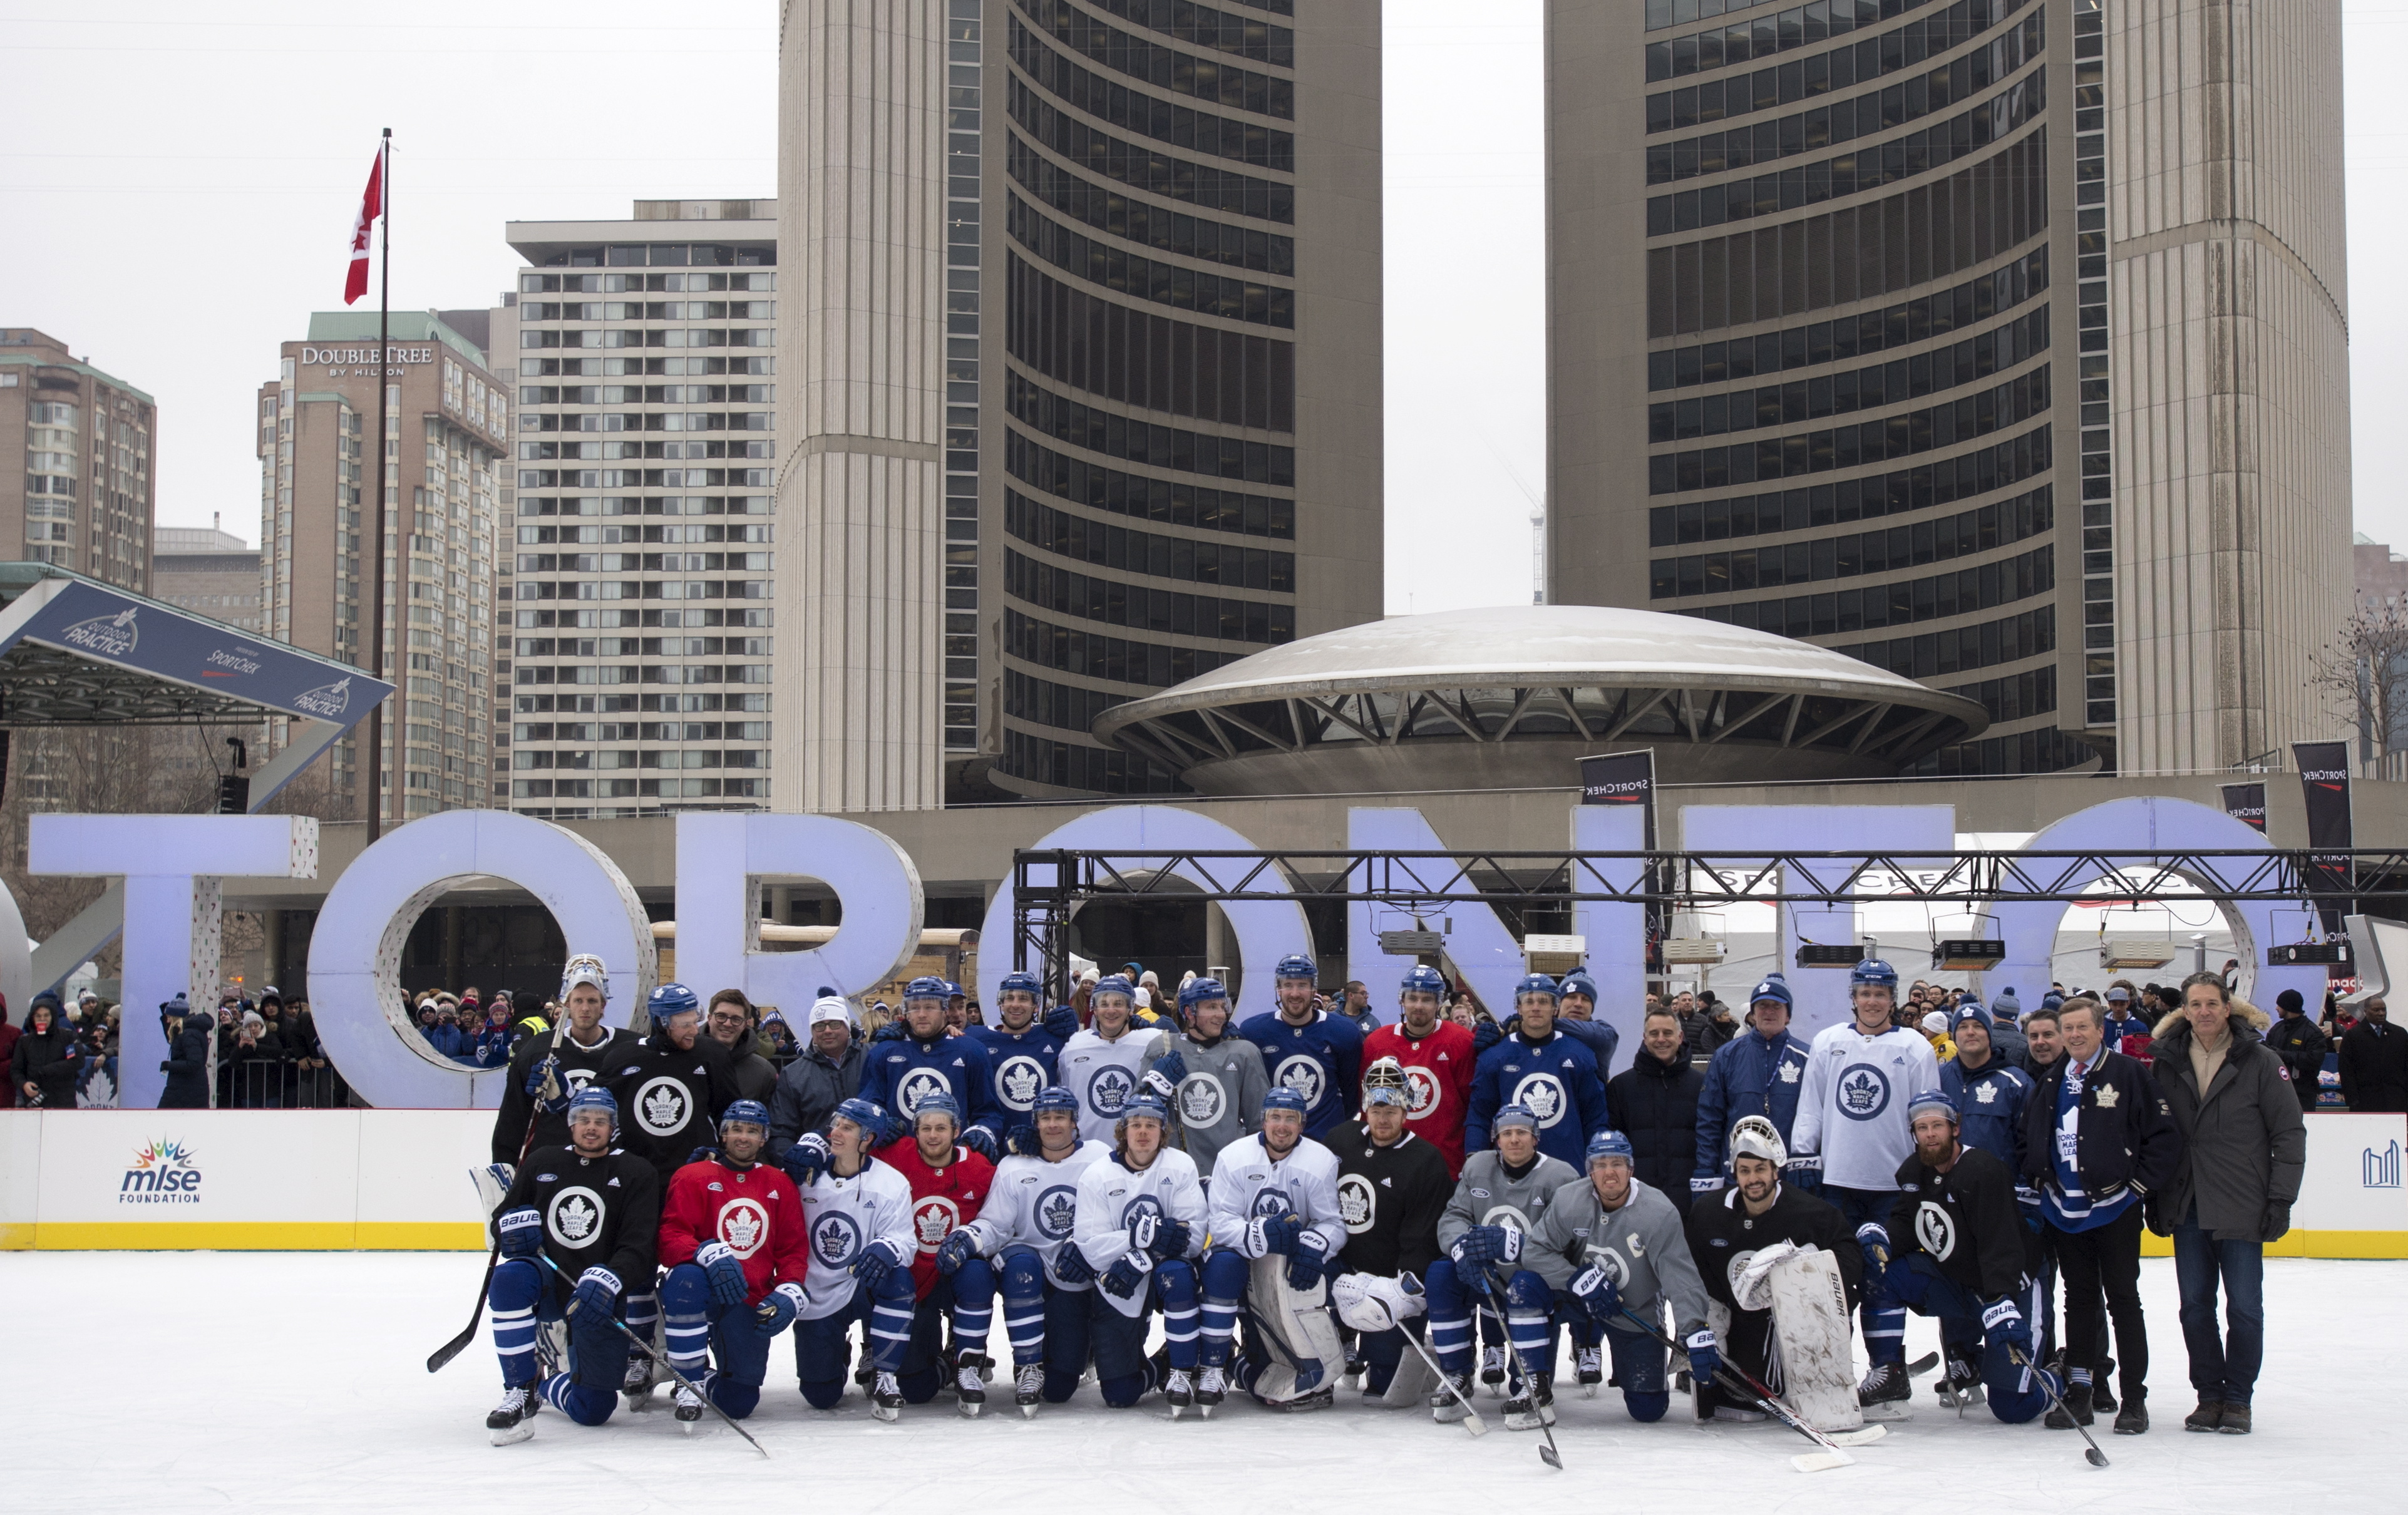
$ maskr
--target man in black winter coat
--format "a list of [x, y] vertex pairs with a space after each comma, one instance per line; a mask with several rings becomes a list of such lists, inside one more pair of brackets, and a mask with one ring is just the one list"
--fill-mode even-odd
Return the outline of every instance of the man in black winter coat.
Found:
[[48, 992], [35, 996], [28, 1013], [27, 1023], [11, 1055], [10, 1077], [18, 1102], [32, 1108], [75, 1109], [76, 1080], [83, 1065], [75, 1031], [64, 1019], [58, 995]]
[[2284, 990], [2277, 995], [2279, 1018], [2263, 1037], [2267, 1047], [2275, 1052], [2287, 1069], [2292, 1091], [2302, 1112], [2312, 1111], [2316, 1105], [2324, 1059], [2330, 1045], [2316, 1023], [2305, 1016], [2303, 996], [2296, 990]]
[[1607, 1082], [1606, 1092], [1610, 1124], [1628, 1136], [1633, 1148], [1635, 1177], [1660, 1191], [1685, 1215], [1691, 1193], [1688, 1179], [1697, 1146], [1696, 1109], [1705, 1079], [1684, 1050], [1682, 1022], [1671, 1010], [1650, 1010], [1644, 1021], [1641, 1046], [1635, 1052], [1631, 1066]]
[[2343, 1095], [2352, 1112], [2408, 1112], [2408, 1031], [2388, 1025], [2386, 1002], [2378, 996], [2364, 1003], [2358, 1022], [2340, 1038], [2338, 1071]]

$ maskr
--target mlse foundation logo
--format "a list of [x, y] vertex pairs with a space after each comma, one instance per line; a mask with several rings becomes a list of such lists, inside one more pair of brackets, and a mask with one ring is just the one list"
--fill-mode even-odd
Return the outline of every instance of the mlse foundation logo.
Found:
[[2362, 1188], [2398, 1189], [2401, 1187], [2401, 1145], [2395, 1139], [2380, 1151], [2371, 1147], [2362, 1151]]
[[199, 1203], [202, 1176], [194, 1151], [188, 1146], [172, 1140], [155, 1139], [136, 1149], [135, 1160], [123, 1175], [119, 1198], [121, 1205]]

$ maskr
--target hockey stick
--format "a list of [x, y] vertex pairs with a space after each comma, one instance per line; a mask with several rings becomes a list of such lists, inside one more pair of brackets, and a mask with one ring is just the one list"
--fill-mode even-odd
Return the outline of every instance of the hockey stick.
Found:
[[[1725, 1361], [1718, 1365], [1717, 1383], [1733, 1394], [1756, 1404], [1765, 1413], [1825, 1449], [1821, 1453], [1800, 1454], [1791, 1459], [1793, 1466], [1803, 1472], [1821, 1471], [1852, 1465], [1855, 1461], [1840, 1440], [1805, 1422], [1779, 1399], [1774, 1392], [1736, 1364]], [[1666, 1331], [1625, 1306], [1621, 1312], [1673, 1353], [1684, 1351]], [[1844, 1433], [1853, 1438], [1850, 1444], [1863, 1444], [1885, 1435], [1885, 1427], [1875, 1425], [1865, 1428], [1872, 1434]]]
[[1421, 1339], [1398, 1322], [1384, 1301], [1376, 1298], [1368, 1302], [1378, 1305], [1389, 1322], [1384, 1329], [1398, 1331], [1426, 1364], [1438, 1380], [1466, 1411], [1466, 1419], [1462, 1422], [1468, 1434], [1476, 1438], [1486, 1435], [1487, 1426], [1469, 1399], [1443, 1370]]
[[[679, 1371], [661, 1352], [613, 1315], [608, 1318], [614, 1328], [640, 1350], [658, 1366], [669, 1374], [678, 1383], [691, 1392], [767, 1459], [771, 1455], [742, 1425], [715, 1403], [707, 1393]], [[538, 1250], [533, 1255], [557, 1278], [566, 1283], [570, 1281], [565, 1271], [543, 1251]], [[572, 1315], [576, 1307], [573, 1300], [568, 1309]]]
[[2011, 1359], [2019, 1366], [2037, 1377], [2053, 1408], [2064, 1414], [2086, 1443], [2086, 1461], [2095, 1467], [2103, 1468], [2109, 1466], [2109, 1461], [2088, 1431], [2065, 1407], [2058, 1393], [2050, 1386], [2049, 1376], [2035, 1367], [2022, 1351], [2010, 1343], [2008, 1349]]
[[1538, 1386], [1512, 1335], [1511, 1318], [1506, 1312], [1505, 1303], [1508, 1286], [1502, 1276], [1492, 1267], [1487, 1273], [1500, 1317], [1505, 1325], [1506, 1346], [1531, 1400], [1543, 1439], [1539, 1451], [1542, 1462], [1560, 1472], [1563, 1466], [1547, 1416], [1546, 1408], [1538, 1400]]
[[[437, 1373], [468, 1345], [477, 1334], [489, 1295], [491, 1281], [500, 1255], [498, 1236], [489, 1251], [488, 1262], [469, 1322], [463, 1332], [430, 1355], [426, 1366], [430, 1374]], [[530, 1116], [517, 1165], [523, 1167], [531, 1150], [536, 1128], [542, 1113], [539, 1099]], [[555, 1024], [549, 1054], [555, 1058], [567, 1018], [564, 1011]]]

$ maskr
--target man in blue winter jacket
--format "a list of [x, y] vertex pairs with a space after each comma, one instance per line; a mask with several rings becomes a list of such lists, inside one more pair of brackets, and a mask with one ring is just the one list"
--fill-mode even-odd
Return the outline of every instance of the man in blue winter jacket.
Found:
[[[2007, 1165], [2008, 1172], [2021, 1176], [2026, 1139], [2024, 1128], [2025, 1110], [2035, 1080], [1999, 1053], [1994, 1044], [1994, 1018], [1976, 999], [1967, 998], [1954, 1010], [1952, 1031], [1958, 1056], [1940, 1065], [1941, 1088], [1958, 1111], [1958, 1139], [1963, 1146], [1986, 1151]], [[2018, 1178], [2018, 1197], [2028, 1207], [2037, 1207], [2038, 1195]]]
[[1810, 1049], [1808, 1043], [1788, 1032], [1793, 998], [1784, 979], [1777, 972], [1755, 986], [1747, 1017], [1750, 1030], [1713, 1051], [1698, 1101], [1696, 1165], [1691, 1183], [1692, 1193], [1712, 1193], [1725, 1186], [1725, 1155], [1730, 1129], [1743, 1117], [1756, 1115], [1769, 1118], [1787, 1144]]

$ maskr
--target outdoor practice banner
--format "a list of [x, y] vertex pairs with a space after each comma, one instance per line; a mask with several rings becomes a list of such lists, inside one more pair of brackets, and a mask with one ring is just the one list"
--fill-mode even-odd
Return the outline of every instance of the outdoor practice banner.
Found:
[[[2312, 849], [2348, 849], [2353, 847], [2347, 742], [2294, 743], [2295, 759], [2300, 773], [2306, 811], [2307, 845]], [[2351, 908], [2348, 894], [2354, 881], [2354, 867], [2348, 859], [2312, 861], [2308, 878], [2327, 935], [2339, 932], [2342, 916]]]
[[2267, 831], [2266, 806], [2266, 786], [2261, 782], [2228, 784], [2221, 786], [2221, 795], [2227, 814], [2246, 823], [2262, 835]]

